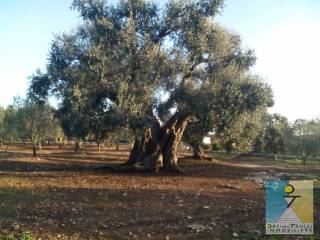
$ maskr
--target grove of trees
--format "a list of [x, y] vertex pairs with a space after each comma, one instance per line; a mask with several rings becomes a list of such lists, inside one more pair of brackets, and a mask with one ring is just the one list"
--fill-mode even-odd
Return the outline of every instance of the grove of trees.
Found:
[[[221, 146], [228, 151], [236, 150], [247, 151], [255, 150], [269, 152], [275, 155], [282, 152], [295, 151], [305, 159], [309, 156], [318, 154], [313, 148], [319, 148], [319, 121], [297, 121], [291, 126], [285, 118], [278, 115], [267, 115], [267, 109], [273, 105], [272, 89], [261, 78], [250, 71], [255, 62], [254, 52], [242, 46], [240, 37], [217, 23], [214, 19], [222, 9], [223, 0], [201, 0], [185, 1], [169, 0], [163, 8], [155, 2], [143, 0], [121, 0], [116, 4], [111, 5], [102, 0], [74, 0], [72, 6], [81, 16], [83, 21], [75, 30], [57, 35], [52, 42], [45, 71], [37, 71], [30, 78], [31, 82], [26, 99], [18, 100], [11, 106], [0, 110], [0, 129], [1, 141], [16, 138], [32, 141], [34, 157], [36, 153], [36, 145], [53, 134], [61, 145], [64, 138], [75, 140], [75, 151], [79, 150], [81, 141], [93, 138], [99, 146], [107, 139], [124, 131], [132, 135], [133, 145], [128, 161], [120, 166], [120, 170], [143, 170], [157, 171], [161, 169], [180, 171], [178, 163], [177, 150], [180, 141], [187, 143], [193, 148], [195, 158], [204, 159], [205, 157], [201, 148], [203, 137], [212, 132]], [[56, 97], [57, 108], [53, 108], [47, 103], [50, 96]], [[289, 150], [288, 146], [296, 146]]]

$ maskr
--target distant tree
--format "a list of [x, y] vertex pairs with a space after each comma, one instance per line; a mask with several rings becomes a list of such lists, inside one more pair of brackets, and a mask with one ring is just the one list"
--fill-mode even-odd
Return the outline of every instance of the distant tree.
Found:
[[291, 152], [300, 156], [303, 161], [304, 165], [306, 164], [306, 160], [311, 156], [316, 157], [320, 155], [320, 120], [313, 120], [309, 121], [307, 120], [299, 119], [294, 122], [292, 127], [293, 131], [293, 136], [290, 147]]
[[237, 115], [233, 117], [232, 121], [225, 125], [223, 129], [216, 133], [215, 137], [218, 141], [220, 146], [221, 146], [228, 152], [235, 150], [236, 151], [244, 152], [248, 152], [252, 150], [254, 142], [256, 138], [261, 132], [264, 127], [262, 119], [266, 113], [266, 108], [259, 108], [253, 111], [247, 111]]
[[60, 120], [61, 126], [65, 134], [68, 139], [73, 139], [75, 142], [75, 152], [79, 152], [81, 145], [81, 141], [85, 140], [89, 133], [89, 117], [86, 113], [85, 109], [83, 107], [81, 100], [76, 97], [64, 100], [63, 107], [57, 110], [56, 117]]
[[264, 141], [264, 149], [265, 151], [273, 154], [275, 158], [276, 161], [277, 159], [277, 154], [282, 153], [280, 152], [284, 153], [286, 149], [285, 147], [285, 143], [286, 131], [288, 131], [289, 127], [288, 121], [287, 118], [282, 116], [278, 114], [275, 114], [271, 115], [267, 115], [266, 117], [266, 121], [267, 125], [264, 134], [263, 143]]
[[287, 118], [278, 114], [271, 114], [265, 113], [261, 119], [260, 124], [261, 127], [253, 142], [253, 150], [256, 152], [263, 152], [275, 155], [274, 156], [277, 160], [277, 154], [282, 153], [288, 152], [286, 140], [290, 138], [291, 130]]
[[68, 139], [67, 138], [65, 134], [64, 133], [63, 129], [61, 127], [60, 121], [56, 119], [55, 124], [53, 125], [55, 125], [54, 129], [55, 133], [54, 135], [56, 143], [58, 143], [59, 149], [60, 149], [63, 147], [61, 146], [66, 144]]
[[7, 149], [10, 142], [14, 139], [16, 139], [20, 138], [19, 129], [18, 130], [19, 123], [18, 125], [19, 120], [17, 116], [17, 108], [13, 105], [9, 105], [5, 110], [3, 124], [3, 137], [6, 141]]
[[87, 108], [87, 113], [89, 113], [89, 130], [95, 141], [97, 143], [98, 151], [100, 151], [102, 145], [106, 140], [111, 138], [123, 125], [124, 119], [122, 119], [122, 115], [117, 113], [111, 106], [110, 102], [106, 101], [102, 101], [94, 104], [90, 104], [90, 107]]
[[54, 121], [53, 114], [53, 109], [47, 104], [41, 104], [32, 102], [29, 98], [16, 103], [17, 111], [16, 117], [17, 121], [17, 130], [18, 128], [20, 138], [24, 139], [28, 139], [32, 142], [33, 156], [36, 157], [37, 155], [37, 144], [41, 150], [41, 141], [47, 136], [49, 131], [51, 131], [52, 126]]

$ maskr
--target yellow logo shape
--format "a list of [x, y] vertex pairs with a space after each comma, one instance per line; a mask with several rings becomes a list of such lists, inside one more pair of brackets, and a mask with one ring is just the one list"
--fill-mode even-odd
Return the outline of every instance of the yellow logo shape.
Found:
[[293, 193], [294, 192], [294, 188], [291, 184], [287, 184], [289, 185], [286, 185], [285, 190], [286, 193]]

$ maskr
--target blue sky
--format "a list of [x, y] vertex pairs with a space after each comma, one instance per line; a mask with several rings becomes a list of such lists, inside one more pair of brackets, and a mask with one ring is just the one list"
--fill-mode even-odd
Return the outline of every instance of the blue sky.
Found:
[[14, 95], [24, 95], [28, 85], [28, 77], [38, 68], [44, 68], [50, 44], [53, 38], [53, 34], [69, 30], [76, 25], [80, 20], [77, 13], [70, 10], [71, 0], [0, 0], [0, 80], [1, 84], [0, 91], [0, 105], [5, 106], [11, 103]]
[[[320, 74], [319, 70], [320, 42], [320, 1], [316, 0], [226, 0], [224, 10], [218, 21], [231, 30], [239, 33], [245, 46], [255, 49], [256, 54], [258, 59], [253, 71], [263, 76], [266, 81], [272, 85], [275, 97], [275, 106], [269, 111], [277, 112], [286, 116], [291, 120], [298, 118], [312, 118], [320, 116], [320, 93]], [[13, 96], [24, 94], [28, 84], [28, 77], [38, 68], [44, 68], [50, 44], [54, 34], [68, 31], [77, 25], [80, 21], [78, 14], [70, 9], [71, 0], [0, 0], [0, 105], [5, 106], [11, 103]]]
[[316, 0], [227, 0], [225, 3], [226, 6], [222, 15], [218, 18], [220, 23], [230, 29], [239, 33], [243, 40], [244, 45], [249, 47], [255, 49], [257, 60], [256, 67], [252, 70], [263, 76], [266, 81], [272, 86], [275, 98], [275, 104], [270, 112], [277, 112], [288, 117], [291, 121], [298, 118], [314, 118], [320, 116], [320, 93], [319, 95], [320, 85], [319, 59], [320, 53], [320, 1]]

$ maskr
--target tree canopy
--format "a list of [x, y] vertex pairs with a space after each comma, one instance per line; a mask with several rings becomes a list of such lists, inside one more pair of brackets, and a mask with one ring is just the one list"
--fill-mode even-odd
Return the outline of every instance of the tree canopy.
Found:
[[250, 69], [256, 61], [253, 51], [242, 47], [240, 36], [219, 25], [213, 18], [221, 11], [223, 0], [168, 1], [162, 10], [155, 2], [140, 0], [121, 1], [114, 5], [108, 5], [105, 1], [75, 0], [72, 6], [79, 12], [84, 22], [74, 31], [57, 35], [51, 46], [46, 73], [38, 72], [32, 80], [30, 91], [35, 98], [44, 101], [51, 93], [59, 99], [59, 106], [57, 112], [67, 136], [78, 139], [85, 138], [92, 130], [98, 139], [116, 129], [127, 128], [134, 134], [135, 144], [126, 167], [138, 169], [158, 169], [162, 167], [174, 170], [178, 170], [176, 151], [177, 146], [187, 126], [185, 140], [194, 145], [199, 144], [200, 139], [210, 131], [223, 132], [234, 122], [237, 116], [260, 109], [265, 109], [273, 104], [271, 88], [258, 77], [252, 74]]

